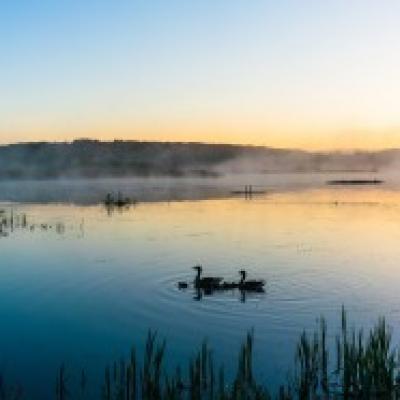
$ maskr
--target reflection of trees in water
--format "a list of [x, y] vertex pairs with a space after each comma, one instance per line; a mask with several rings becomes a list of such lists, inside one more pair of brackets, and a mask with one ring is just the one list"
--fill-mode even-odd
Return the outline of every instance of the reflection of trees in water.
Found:
[[30, 221], [25, 213], [17, 213], [12, 210], [8, 211], [4, 210], [0, 210], [0, 237], [7, 237], [11, 234], [16, 231], [38, 232], [45, 232], [50, 231], [60, 235], [64, 234], [66, 230], [66, 225], [62, 222], [53, 222], [55, 223], [41, 222], [39, 223]]

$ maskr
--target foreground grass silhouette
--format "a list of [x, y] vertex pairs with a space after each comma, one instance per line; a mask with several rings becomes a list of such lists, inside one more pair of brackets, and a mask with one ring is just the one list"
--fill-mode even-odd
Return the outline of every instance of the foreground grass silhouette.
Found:
[[[216, 367], [210, 347], [204, 343], [194, 359], [190, 360], [188, 368], [184, 371], [181, 366], [174, 371], [169, 371], [165, 368], [164, 359], [166, 345], [165, 341], [160, 341], [155, 333], [149, 332], [145, 346], [144, 359], [139, 363], [134, 348], [128, 360], [115, 363], [105, 369], [101, 399], [106, 400], [161, 399], [219, 400], [242, 399], [361, 399], [399, 399], [397, 350], [391, 345], [391, 333], [382, 317], [366, 336], [362, 330], [349, 329], [345, 310], [342, 308], [341, 328], [336, 337], [336, 345], [329, 350], [327, 344], [327, 328], [325, 320], [321, 317], [318, 327], [313, 334], [303, 333], [298, 342], [291, 375], [279, 388], [276, 393], [271, 393], [262, 382], [258, 382], [253, 371], [252, 355], [253, 351], [253, 334], [249, 333], [240, 350], [235, 377], [231, 382], [226, 381], [223, 367]], [[86, 395], [86, 375], [83, 371], [76, 393], [71, 393], [63, 365], [58, 372], [54, 399], [60, 400], [71, 399], [89, 399]], [[20, 390], [9, 388], [0, 379], [0, 400], [29, 398]]]

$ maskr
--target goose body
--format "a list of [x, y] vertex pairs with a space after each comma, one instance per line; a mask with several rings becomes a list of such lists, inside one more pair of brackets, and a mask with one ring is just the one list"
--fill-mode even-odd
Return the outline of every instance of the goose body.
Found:
[[198, 265], [192, 268], [197, 271], [197, 274], [195, 278], [194, 283], [195, 288], [210, 289], [217, 289], [221, 287], [221, 282], [223, 278], [217, 277], [203, 277], [201, 276], [202, 272], [202, 265]]
[[187, 282], [181, 281], [179, 282], [178, 283], [178, 288], [182, 290], [183, 289], [187, 289], [189, 285], [188, 284]]
[[247, 274], [248, 273], [244, 270], [239, 271], [239, 272], [241, 276], [241, 279], [238, 285], [239, 289], [245, 291], [262, 292], [264, 291], [265, 281], [263, 280], [246, 280]]
[[237, 282], [223, 282], [221, 286], [223, 288], [221, 289], [228, 290], [237, 289], [239, 287], [239, 283]]

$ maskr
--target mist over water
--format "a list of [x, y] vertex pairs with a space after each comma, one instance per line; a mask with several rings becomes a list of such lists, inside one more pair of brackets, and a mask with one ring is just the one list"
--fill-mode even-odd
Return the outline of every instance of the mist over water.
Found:
[[0, 147], [0, 179], [33, 180], [96, 178], [153, 177], [212, 177], [250, 174], [293, 173], [369, 172], [373, 173], [396, 169], [400, 159], [400, 151], [396, 149], [373, 151], [351, 151], [311, 152], [293, 149], [279, 149], [267, 147], [243, 146], [224, 144], [125, 141], [117, 140], [105, 142], [96, 140], [81, 139], [70, 142], [57, 142], [17, 143]]
[[383, 187], [387, 189], [396, 189], [400, 187], [400, 177], [394, 170], [380, 173], [361, 172], [353, 173], [298, 173], [228, 174], [217, 177], [194, 177], [190, 176], [176, 177], [156, 177], [146, 178], [134, 177], [126, 178], [68, 179], [64, 178], [45, 180], [6, 180], [1, 182], [0, 201], [4, 202], [41, 203], [69, 203], [85, 205], [96, 204], [103, 202], [109, 192], [117, 195], [119, 191], [124, 195], [141, 202], [158, 201], [193, 200], [236, 197], [235, 192], [244, 190], [246, 185], [252, 185], [253, 189], [274, 193], [285, 191], [304, 190], [319, 187], [325, 187], [328, 180], [343, 179], [381, 179], [385, 181]]

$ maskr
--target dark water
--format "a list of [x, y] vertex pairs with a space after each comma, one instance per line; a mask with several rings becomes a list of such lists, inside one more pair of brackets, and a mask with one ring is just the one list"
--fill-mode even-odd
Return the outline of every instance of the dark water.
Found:
[[[224, 360], [228, 368], [236, 363], [236, 352], [246, 333], [255, 328], [255, 362], [261, 378], [272, 385], [284, 377], [292, 363], [296, 341], [303, 329], [313, 329], [317, 316], [326, 315], [332, 335], [339, 322], [341, 304], [346, 306], [354, 323], [369, 326], [383, 313], [395, 331], [394, 340], [398, 340], [400, 309], [400, 191], [386, 186], [345, 189], [311, 185], [300, 190], [275, 190], [251, 199], [227, 196], [229, 185], [217, 196], [200, 196], [201, 200], [143, 202], [129, 209], [108, 211], [100, 204], [2, 202], [3, 216], [14, 215], [14, 228], [5, 227], [0, 238], [0, 369], [11, 381], [21, 381], [32, 398], [51, 398], [56, 371], [61, 362], [66, 362], [71, 382], [83, 366], [88, 372], [90, 384], [97, 388], [106, 363], [128, 354], [131, 344], [142, 345], [148, 329], [156, 329], [168, 342], [167, 354], [171, 365], [186, 361], [206, 337], [214, 349], [217, 360]], [[247, 296], [245, 300], [235, 291], [206, 296], [196, 302], [192, 289], [180, 292], [175, 284], [180, 280], [192, 280], [192, 265], [202, 263], [206, 272], [236, 280], [238, 270], [245, 267], [250, 276], [267, 279], [267, 293]]]

